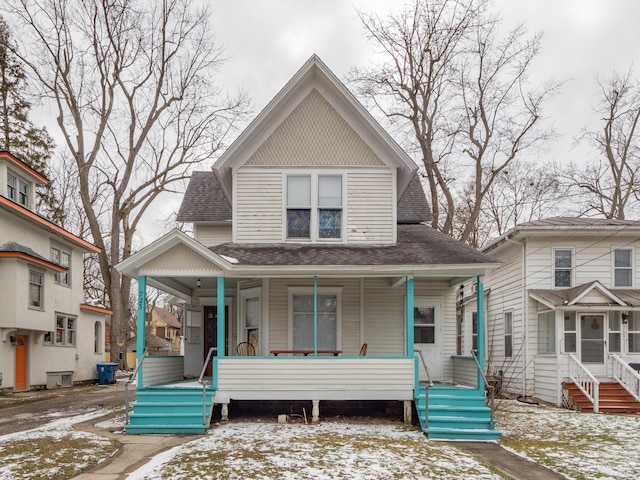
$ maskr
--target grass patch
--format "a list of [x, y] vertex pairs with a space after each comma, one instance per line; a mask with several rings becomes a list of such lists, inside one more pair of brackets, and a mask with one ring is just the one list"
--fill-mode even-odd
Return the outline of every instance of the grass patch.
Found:
[[60, 480], [70, 478], [88, 467], [96, 464], [114, 453], [118, 448], [117, 442], [93, 435], [78, 435], [74, 433], [59, 435], [43, 435], [26, 439], [18, 439], [0, 444], [0, 479], [10, 479], [16, 478], [34, 480]]

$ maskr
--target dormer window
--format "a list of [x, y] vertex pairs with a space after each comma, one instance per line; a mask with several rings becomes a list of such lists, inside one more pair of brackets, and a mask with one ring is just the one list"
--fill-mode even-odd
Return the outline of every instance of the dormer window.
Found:
[[343, 175], [299, 175], [293, 174], [286, 177], [286, 239], [291, 240], [301, 239], [314, 240], [338, 240], [342, 239], [343, 213]]
[[25, 208], [29, 208], [29, 184], [18, 177], [17, 177], [12, 174], [8, 173], [7, 176], [7, 194], [8, 198], [17, 203], [25, 207]]

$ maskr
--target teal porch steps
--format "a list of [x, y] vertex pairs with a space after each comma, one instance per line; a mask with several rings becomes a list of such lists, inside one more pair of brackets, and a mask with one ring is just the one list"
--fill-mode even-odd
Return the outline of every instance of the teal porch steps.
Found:
[[136, 394], [137, 398], [133, 405], [133, 411], [129, 416], [129, 424], [124, 426], [126, 434], [204, 434], [210, 425], [213, 403], [212, 398], [215, 392], [212, 388], [207, 388], [205, 411], [206, 418], [203, 425], [203, 398], [202, 387], [196, 386], [190, 387], [170, 385], [171, 386], [155, 386], [138, 389]]
[[498, 431], [491, 428], [490, 409], [486, 406], [485, 392], [474, 389], [440, 384], [432, 386], [427, 390], [426, 385], [421, 384], [415, 398], [417, 412], [421, 427], [430, 439], [441, 440], [490, 441], [498, 440], [502, 434]]

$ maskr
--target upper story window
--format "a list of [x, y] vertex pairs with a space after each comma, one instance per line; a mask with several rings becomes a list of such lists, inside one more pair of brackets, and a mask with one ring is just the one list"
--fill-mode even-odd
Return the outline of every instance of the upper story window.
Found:
[[12, 174], [8, 173], [7, 176], [7, 194], [8, 198], [18, 203], [26, 208], [29, 208], [29, 184], [18, 177], [17, 177]]
[[337, 240], [342, 239], [343, 199], [342, 175], [317, 175], [288, 175], [286, 183], [286, 239]]
[[573, 249], [554, 249], [554, 287], [572, 287], [573, 259]]
[[39, 309], [44, 309], [44, 276], [42, 273], [30, 270], [29, 273], [29, 307]]
[[614, 287], [631, 287], [633, 284], [633, 252], [632, 248], [618, 248], [614, 250]]
[[51, 257], [53, 262], [68, 269], [64, 272], [59, 272], [55, 274], [55, 282], [62, 285], [69, 286], [71, 285], [70, 265], [71, 254], [70, 251], [57, 247], [51, 247]]

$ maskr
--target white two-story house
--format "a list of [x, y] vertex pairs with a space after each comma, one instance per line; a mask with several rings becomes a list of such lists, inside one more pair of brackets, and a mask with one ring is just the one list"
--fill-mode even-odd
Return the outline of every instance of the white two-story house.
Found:
[[104, 359], [105, 319], [111, 312], [103, 308], [83, 303], [83, 255], [87, 252], [97, 252], [97, 247], [38, 215], [36, 211], [36, 187], [47, 183], [47, 179], [10, 153], [0, 150], [0, 297], [3, 301], [0, 316], [0, 390], [23, 391], [38, 387], [53, 388], [98, 378], [96, 364]]
[[[213, 403], [221, 404], [223, 420], [233, 400], [308, 401], [310, 417], [317, 422], [322, 401], [372, 400], [402, 402], [409, 418], [413, 401], [419, 396], [419, 381], [445, 382], [452, 379], [455, 348], [455, 285], [498, 266], [492, 258], [439, 233], [426, 224], [432, 217], [414, 163], [318, 57], [312, 56], [218, 160], [211, 171], [193, 173], [177, 218], [193, 225], [193, 238], [176, 230], [155, 241], [116, 267], [139, 282], [139, 297], [144, 300], [146, 283], [182, 298], [185, 303], [185, 356], [144, 358], [138, 380], [138, 399], [127, 433], [189, 431], [184, 415], [171, 426], [173, 414], [169, 409], [156, 419], [143, 403], [149, 391], [158, 397], [162, 384], [205, 375]], [[486, 419], [484, 426], [454, 434], [493, 438]], [[202, 429], [202, 408], [194, 413], [194, 422]], [[138, 321], [138, 339], [144, 339], [144, 321]], [[430, 419], [430, 434], [436, 437], [436, 422]], [[436, 409], [435, 392], [428, 407]], [[447, 427], [438, 432], [446, 437]]]
[[[559, 405], [574, 405], [583, 410], [608, 411], [640, 411], [638, 391], [640, 379], [633, 367], [640, 363], [640, 223], [633, 221], [558, 217], [521, 224], [488, 244], [483, 251], [500, 260], [501, 266], [485, 277], [487, 333], [487, 369], [502, 380], [502, 389], [508, 393], [530, 396]], [[474, 298], [466, 307], [461, 329], [474, 327], [472, 315], [477, 311]]]

